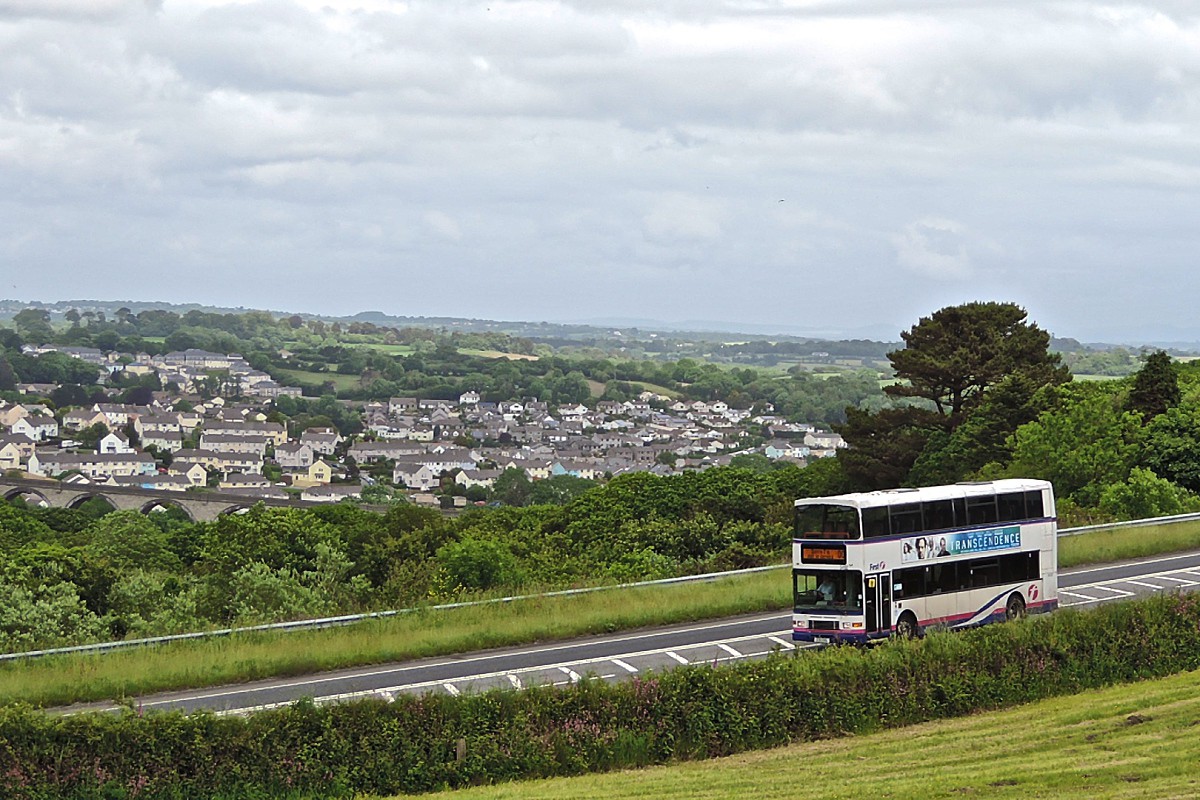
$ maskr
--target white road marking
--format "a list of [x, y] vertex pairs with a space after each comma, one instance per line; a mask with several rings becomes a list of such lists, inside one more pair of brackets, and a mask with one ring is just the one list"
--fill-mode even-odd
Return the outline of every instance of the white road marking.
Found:
[[770, 636], [767, 638], [776, 643], [786, 650], [794, 650], [795, 646], [793, 643], [776, 636]]
[[1175, 577], [1168, 575], [1157, 576], [1159, 579], [1177, 582], [1182, 586], [1193, 586], [1198, 585], [1197, 582]]
[[452, 683], [447, 683], [443, 684], [444, 689], [451, 695], [456, 697], [461, 694], [460, 690]]
[[1060, 577], [1078, 575], [1109, 570], [1122, 566], [1135, 566], [1158, 563], [1186, 558], [1195, 558], [1197, 554], [1194, 552], [1184, 553], [1184, 554], [1143, 560], [1117, 565], [1110, 564], [1106, 566], [1099, 566], [1087, 568], [1076, 569], [1060, 572]]
[[519, 677], [514, 674], [510, 673], [506, 676], [514, 688], [519, 690], [523, 688], [522, 683]]
[[581, 680], [581, 676], [576, 672], [565, 666], [560, 666], [558, 669], [569, 677], [571, 683], [576, 683]]
[[723, 643], [718, 643], [717, 646], [725, 651], [735, 658], [742, 658], [745, 656], [730, 645]]
[[[142, 702], [143, 707], [176, 703], [182, 700], [193, 701], [251, 693], [265, 690], [301, 687], [350, 678], [364, 678], [394, 674], [440, 666], [460, 665], [499, 659], [510, 656], [511, 652], [504, 652], [460, 658], [444, 658], [439, 660], [360, 672], [344, 672], [314, 677], [205, 692], [200, 694], [175, 695], [169, 699], [149, 700]], [[697, 632], [769, 620], [779, 620], [783, 615], [780, 611], [733, 622], [726, 621], [672, 629], [650, 633], [646, 632], [602, 640], [607, 644], [645, 640], [661, 636], [685, 632]], [[521, 651], [522, 655], [533, 655], [573, 649], [578, 646], [577, 641]], [[579, 663], [610, 660], [608, 657]], [[729, 641], [753, 637], [743, 636]], [[643, 652], [663, 652], [660, 650], [649, 650]]]
[[610, 659], [612, 663], [632, 674], [638, 672], [637, 668], [634, 667], [619, 658], [614, 658]]
[[667, 650], [665, 654], [679, 663], [679, 664], [686, 665], [690, 663], [689, 660], [684, 657], [679, 655], [673, 651]]
[[1121, 582], [1124, 583], [1151, 589], [1156, 591], [1161, 590], [1166, 587], [1159, 585], [1131, 579], [1127, 579]]

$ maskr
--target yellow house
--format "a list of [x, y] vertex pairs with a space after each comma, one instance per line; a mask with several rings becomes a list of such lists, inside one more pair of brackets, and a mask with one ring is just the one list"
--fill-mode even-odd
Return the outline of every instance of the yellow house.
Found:
[[331, 484], [333, 469], [331, 465], [323, 460], [317, 459], [308, 469], [306, 473], [296, 475], [292, 480], [292, 486], [307, 487]]

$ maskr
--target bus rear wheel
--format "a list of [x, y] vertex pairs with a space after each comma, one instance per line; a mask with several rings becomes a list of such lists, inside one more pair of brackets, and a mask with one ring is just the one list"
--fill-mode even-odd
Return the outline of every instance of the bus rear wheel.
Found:
[[914, 638], [918, 635], [918, 631], [916, 619], [911, 613], [905, 612], [898, 620], [896, 624], [895, 633], [897, 638], [906, 639], [910, 639]]
[[1006, 620], [1010, 621], [1016, 619], [1023, 618], [1026, 614], [1026, 605], [1022, 596], [1018, 593], [1014, 593], [1009, 599], [1006, 608]]

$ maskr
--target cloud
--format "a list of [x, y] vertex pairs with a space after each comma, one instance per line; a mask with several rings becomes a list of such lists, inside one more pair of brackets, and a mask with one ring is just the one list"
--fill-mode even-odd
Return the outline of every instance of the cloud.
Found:
[[[857, 313], [904, 325], [894, 314], [961, 287], [1038, 292], [1063, 322], [1104, 317], [1105, 288], [1123, 285], [1132, 263], [1187, 281], [1200, 237], [1192, 221], [1200, 180], [1193, 153], [1200, 124], [1200, 15], [1183, 0], [1136, 0], [1116, 6], [1073, 0], [663, 0], [508, 0], [170, 0], [0, 0], [0, 215], [6, 231], [42, 233], [0, 253], [0, 269], [29, 275], [45, 297], [108, 266], [150, 297], [189, 290], [160, 280], [174, 268], [219, 278], [204, 285], [239, 293], [237, 304], [317, 308], [329, 299], [317, 280], [278, 283], [287, 269], [317, 277], [334, 265], [366, 288], [414, 264], [469, 283], [489, 269], [505, 277], [487, 292], [397, 291], [398, 311], [495, 316], [669, 315], [663, 295], [687, 306], [681, 317], [838, 321], [838, 312], [802, 300], [823, 293], [864, 296]], [[384, 299], [365, 291], [338, 298], [349, 306], [377, 307]], [[680, 271], [704, 275], [704, 291], [679, 293]], [[1085, 302], [1069, 288], [1084, 273], [1098, 294]], [[553, 293], [586, 279], [588, 293]]]
[[972, 270], [964, 239], [964, 227], [953, 220], [930, 217], [910, 223], [898, 234], [892, 237], [897, 259], [901, 266], [919, 275], [939, 280], [962, 280], [970, 277]]

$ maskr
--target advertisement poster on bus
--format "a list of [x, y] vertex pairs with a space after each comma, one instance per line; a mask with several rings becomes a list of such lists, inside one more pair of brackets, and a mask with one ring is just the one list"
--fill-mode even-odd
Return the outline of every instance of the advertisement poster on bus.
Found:
[[902, 540], [902, 562], [916, 562], [956, 556], [1020, 548], [1021, 542], [1020, 527], [1015, 525], [1001, 528], [926, 535], [910, 537]]

